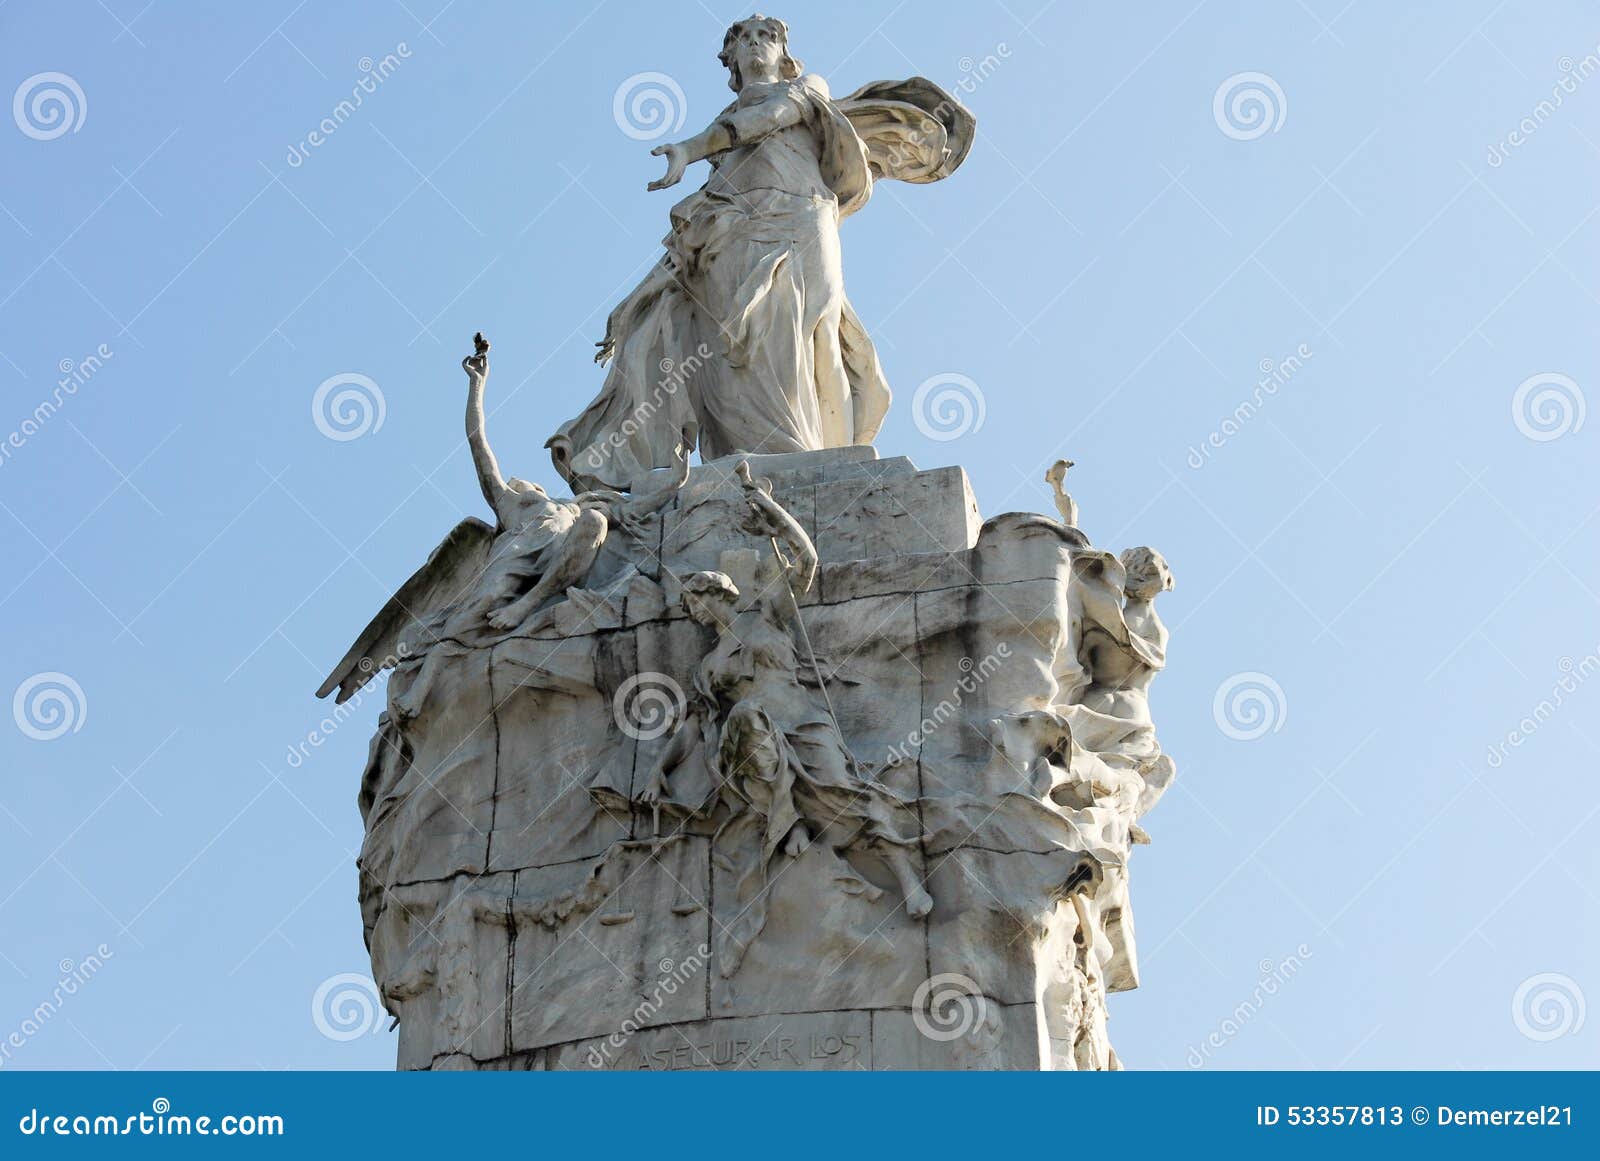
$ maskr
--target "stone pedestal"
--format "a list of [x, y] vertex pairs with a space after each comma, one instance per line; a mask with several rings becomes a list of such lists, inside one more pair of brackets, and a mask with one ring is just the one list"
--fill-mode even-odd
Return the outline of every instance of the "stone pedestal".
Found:
[[759, 925], [735, 966], [723, 944], [751, 915], [734, 877], [724, 805], [695, 818], [641, 800], [647, 777], [681, 718], [715, 634], [683, 613], [684, 580], [705, 569], [726, 573], [750, 603], [773, 547], [740, 529], [746, 503], [731, 459], [702, 465], [636, 542], [612, 535], [584, 587], [495, 643], [451, 651], [417, 713], [402, 722], [392, 707], [417, 677], [415, 660], [395, 671], [363, 785], [362, 907], [376, 980], [400, 1025], [400, 1068], [811, 1069], [1116, 1067], [1105, 1034], [1105, 994], [1137, 982], [1126, 874], [1128, 844], [1143, 839], [1134, 820], [1172, 776], [1135, 708], [1095, 694], [1092, 654], [1123, 594], [1116, 560], [1055, 519], [1015, 512], [983, 522], [961, 468], [926, 470], [858, 447], [749, 460], [817, 546], [817, 582], [800, 598], [801, 654], [815, 652], [819, 698], [898, 833], [912, 837], [911, 863], [935, 902], [927, 916], [911, 917], [901, 887], [871, 843], [772, 854]]

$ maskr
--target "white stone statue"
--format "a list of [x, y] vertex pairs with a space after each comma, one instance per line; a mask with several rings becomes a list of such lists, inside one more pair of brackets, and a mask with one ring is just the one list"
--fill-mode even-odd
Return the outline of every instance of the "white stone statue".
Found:
[[698, 159], [712, 164], [706, 185], [674, 207], [665, 257], [611, 316], [598, 358], [609, 366], [602, 394], [548, 444], [573, 499], [503, 475], [484, 428], [488, 341], [467, 358], [466, 438], [493, 522], [464, 519], [369, 624], [318, 692], [345, 701], [385, 667], [398, 666], [362, 778], [359, 901], [374, 979], [399, 1028], [401, 1068], [1119, 1068], [1108, 1034], [1108, 996], [1139, 986], [1129, 873], [1143, 818], [1175, 776], [1150, 719], [1149, 690], [1169, 640], [1154, 606], [1173, 574], [1148, 547], [1116, 555], [1090, 545], [1059, 460], [1045, 473], [1060, 520], [1014, 511], [985, 520], [959, 467], [924, 469], [870, 447], [889, 397], [872, 345], [844, 295], [837, 229], [880, 178], [935, 182], [958, 167], [972, 143], [972, 116], [928, 80], [873, 84], [839, 101], [789, 55], [784, 24], [758, 15], [729, 28], [721, 55], [738, 98], [701, 133], [662, 148], [668, 188]]
[[1168, 632], [1155, 611], [1154, 598], [1173, 587], [1173, 575], [1163, 556], [1146, 546], [1126, 550], [1118, 559], [1091, 549], [1074, 557], [1084, 614], [1078, 628], [1076, 657], [1088, 679], [1074, 697], [1078, 710], [1072, 720], [1075, 737], [1094, 752], [1114, 752], [1134, 758], [1151, 758], [1160, 752], [1149, 707], [1149, 689], [1155, 675], [1165, 667]]
[[[769, 482], [752, 480], [746, 463], [738, 469], [749, 505], [747, 531], [771, 542], [776, 567], [751, 608], [739, 610], [740, 591], [725, 573], [704, 571], [685, 579], [682, 601], [692, 619], [716, 630], [716, 641], [696, 670], [688, 714], [651, 772], [640, 802], [653, 808], [669, 797], [668, 778], [691, 763], [703, 766], [696, 784], [711, 787], [709, 801], [687, 805], [691, 813], [727, 812], [712, 841], [714, 849], [734, 865], [741, 906], [738, 916], [719, 933], [718, 958], [723, 976], [735, 974], [745, 950], [765, 924], [767, 882], [776, 859], [799, 857], [816, 841], [837, 852], [855, 846], [879, 855], [898, 880], [910, 918], [926, 916], [934, 904], [911, 864], [920, 836], [901, 832], [894, 796], [864, 777], [843, 738], [809, 647], [795, 596], [810, 590], [817, 570], [816, 550], [802, 526], [772, 497]], [[871, 892], [846, 866], [839, 867], [839, 877]]]
[[1054, 501], [1059, 515], [1063, 523], [1069, 527], [1077, 528], [1078, 523], [1078, 505], [1064, 489], [1064, 483], [1067, 473], [1074, 465], [1073, 461], [1060, 459], [1053, 463], [1047, 471], [1045, 479], [1052, 487]]
[[550, 497], [540, 485], [518, 478], [505, 479], [487, 438], [483, 400], [490, 345], [480, 332], [475, 338], [475, 353], [462, 361], [469, 380], [465, 429], [482, 495], [496, 516], [493, 526], [471, 516], [459, 523], [373, 620], [318, 690], [319, 697], [338, 689], [337, 703], [345, 701], [381, 670], [406, 661], [419, 662], [422, 669], [408, 691], [391, 706], [397, 719], [413, 718], [425, 702], [438, 666], [451, 654], [519, 628], [529, 616], [585, 581], [612, 529], [637, 537], [645, 520], [671, 499], [688, 475], [688, 449], [676, 445], [674, 466], [662, 472], [642, 472], [632, 480], [632, 497], [605, 488], [586, 492], [569, 501]]
[[596, 361], [612, 364], [600, 395], [548, 441], [556, 467], [577, 491], [601, 483], [621, 487], [641, 468], [666, 467], [678, 442], [697, 443], [703, 460], [733, 453], [794, 452], [873, 442], [890, 396], [872, 343], [844, 293], [838, 224], [866, 204], [876, 178], [923, 183], [940, 180], [959, 167], [971, 146], [975, 120], [954, 98], [924, 78], [870, 84], [839, 100], [787, 50], [787, 28], [781, 20], [755, 15], [728, 28], [720, 57], [737, 98], [702, 133], [652, 150], [667, 159], [667, 171], [650, 189], [674, 187], [692, 163], [707, 159], [713, 168], [705, 186], [673, 207], [664, 258], [610, 315]]

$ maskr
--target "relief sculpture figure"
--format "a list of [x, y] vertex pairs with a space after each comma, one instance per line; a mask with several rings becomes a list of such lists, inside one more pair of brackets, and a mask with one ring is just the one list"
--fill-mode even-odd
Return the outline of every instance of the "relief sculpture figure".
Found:
[[[749, 608], [739, 609], [741, 595], [731, 579], [721, 572], [698, 572], [685, 580], [682, 602], [692, 619], [717, 631], [715, 643], [696, 671], [688, 712], [651, 773], [641, 801], [651, 808], [670, 798], [668, 779], [693, 764], [703, 764], [709, 800], [692, 808], [708, 814], [720, 807], [728, 812], [713, 838], [713, 848], [733, 865], [742, 909], [718, 940], [721, 973], [736, 972], [744, 952], [765, 924], [767, 881], [777, 860], [801, 856], [814, 842], [836, 852], [856, 847], [877, 854], [895, 875], [911, 918], [925, 916], [934, 905], [912, 865], [918, 835], [906, 832], [895, 808], [905, 806], [884, 787], [866, 778], [846, 746], [809, 650], [803, 653], [796, 635], [804, 632], [795, 595], [810, 590], [817, 568], [816, 550], [804, 530], [740, 464], [740, 475], [749, 509], [746, 531], [772, 544], [774, 570]], [[877, 891], [841, 865], [839, 878], [872, 895]]]

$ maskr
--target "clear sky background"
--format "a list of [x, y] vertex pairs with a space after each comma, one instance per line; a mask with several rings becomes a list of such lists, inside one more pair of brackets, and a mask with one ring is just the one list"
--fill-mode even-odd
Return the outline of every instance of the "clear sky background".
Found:
[[[886, 183], [844, 230], [846, 281], [897, 392], [879, 452], [968, 470], [984, 513], [1050, 509], [1043, 469], [1066, 454], [1085, 529], [1105, 546], [1155, 545], [1178, 578], [1161, 607], [1174, 638], [1152, 701], [1180, 781], [1152, 816], [1133, 873], [1145, 984], [1112, 1000], [1113, 1043], [1134, 1068], [1308, 1067], [1600, 1067], [1600, 839], [1596, 420], [1581, 422], [1600, 381], [1600, 17], [1586, 3], [1209, 3], [851, 2], [783, 6], [795, 52], [842, 94], [869, 80], [924, 74], [959, 93], [979, 120], [978, 143], [958, 175], [932, 187]], [[375, 609], [464, 513], [484, 514], [461, 438], [462, 359], [478, 327], [494, 339], [491, 436], [506, 468], [556, 488], [542, 442], [601, 385], [590, 357], [608, 311], [656, 256], [674, 193], [644, 192], [661, 168], [613, 98], [636, 73], [664, 72], [682, 92], [680, 138], [700, 129], [729, 97], [716, 57], [730, 4], [209, 4], [14, 0], [0, 8], [0, 98], [55, 71], [75, 81], [71, 132], [27, 107], [0, 126], [0, 438], [19, 432], [0, 464], [0, 695], [49, 673], [71, 677], [66, 733], [24, 713], [0, 728], [0, 1041], [102, 944], [105, 964], [3, 1067], [392, 1067], [392, 1034], [329, 1039], [311, 1015], [324, 980], [367, 970], [356, 903], [357, 789], [377, 699], [301, 760], [290, 758], [327, 711], [311, 692]], [[929, 438], [910, 405], [917, 384], [943, 374], [967, 375], [982, 395], [982, 422], [953, 439]], [[312, 419], [318, 385], [345, 373], [369, 377], [385, 406], [359, 438], [329, 439]], [[1217, 90], [1241, 73], [1266, 74], [1270, 129], [1216, 113]], [[397, 67], [323, 143], [289, 157], [378, 60], [406, 47]], [[1301, 366], [1237, 430], [1222, 423], [1302, 345]], [[102, 344], [109, 354], [36, 430], [22, 425]], [[1214, 703], [1250, 673], [1264, 719]], [[1294, 956], [1300, 968], [1256, 1006], [1263, 970]]]

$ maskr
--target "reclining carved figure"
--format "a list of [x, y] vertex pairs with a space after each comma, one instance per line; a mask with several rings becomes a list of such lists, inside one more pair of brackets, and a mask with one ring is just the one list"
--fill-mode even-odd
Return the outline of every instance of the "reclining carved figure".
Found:
[[688, 475], [688, 451], [680, 446], [675, 467], [636, 475], [629, 495], [612, 490], [586, 491], [571, 500], [552, 498], [537, 483], [503, 476], [486, 434], [483, 398], [488, 371], [488, 342], [478, 334], [475, 353], [462, 361], [470, 382], [466, 410], [466, 434], [482, 492], [496, 519], [493, 525], [471, 516], [460, 522], [374, 618], [318, 690], [319, 697], [338, 689], [337, 703], [345, 701], [381, 670], [420, 658], [421, 670], [405, 695], [395, 699], [394, 712], [401, 721], [420, 713], [441, 661], [493, 642], [519, 629], [528, 618], [586, 581], [602, 546], [614, 531], [637, 540], [644, 522], [671, 500]]

